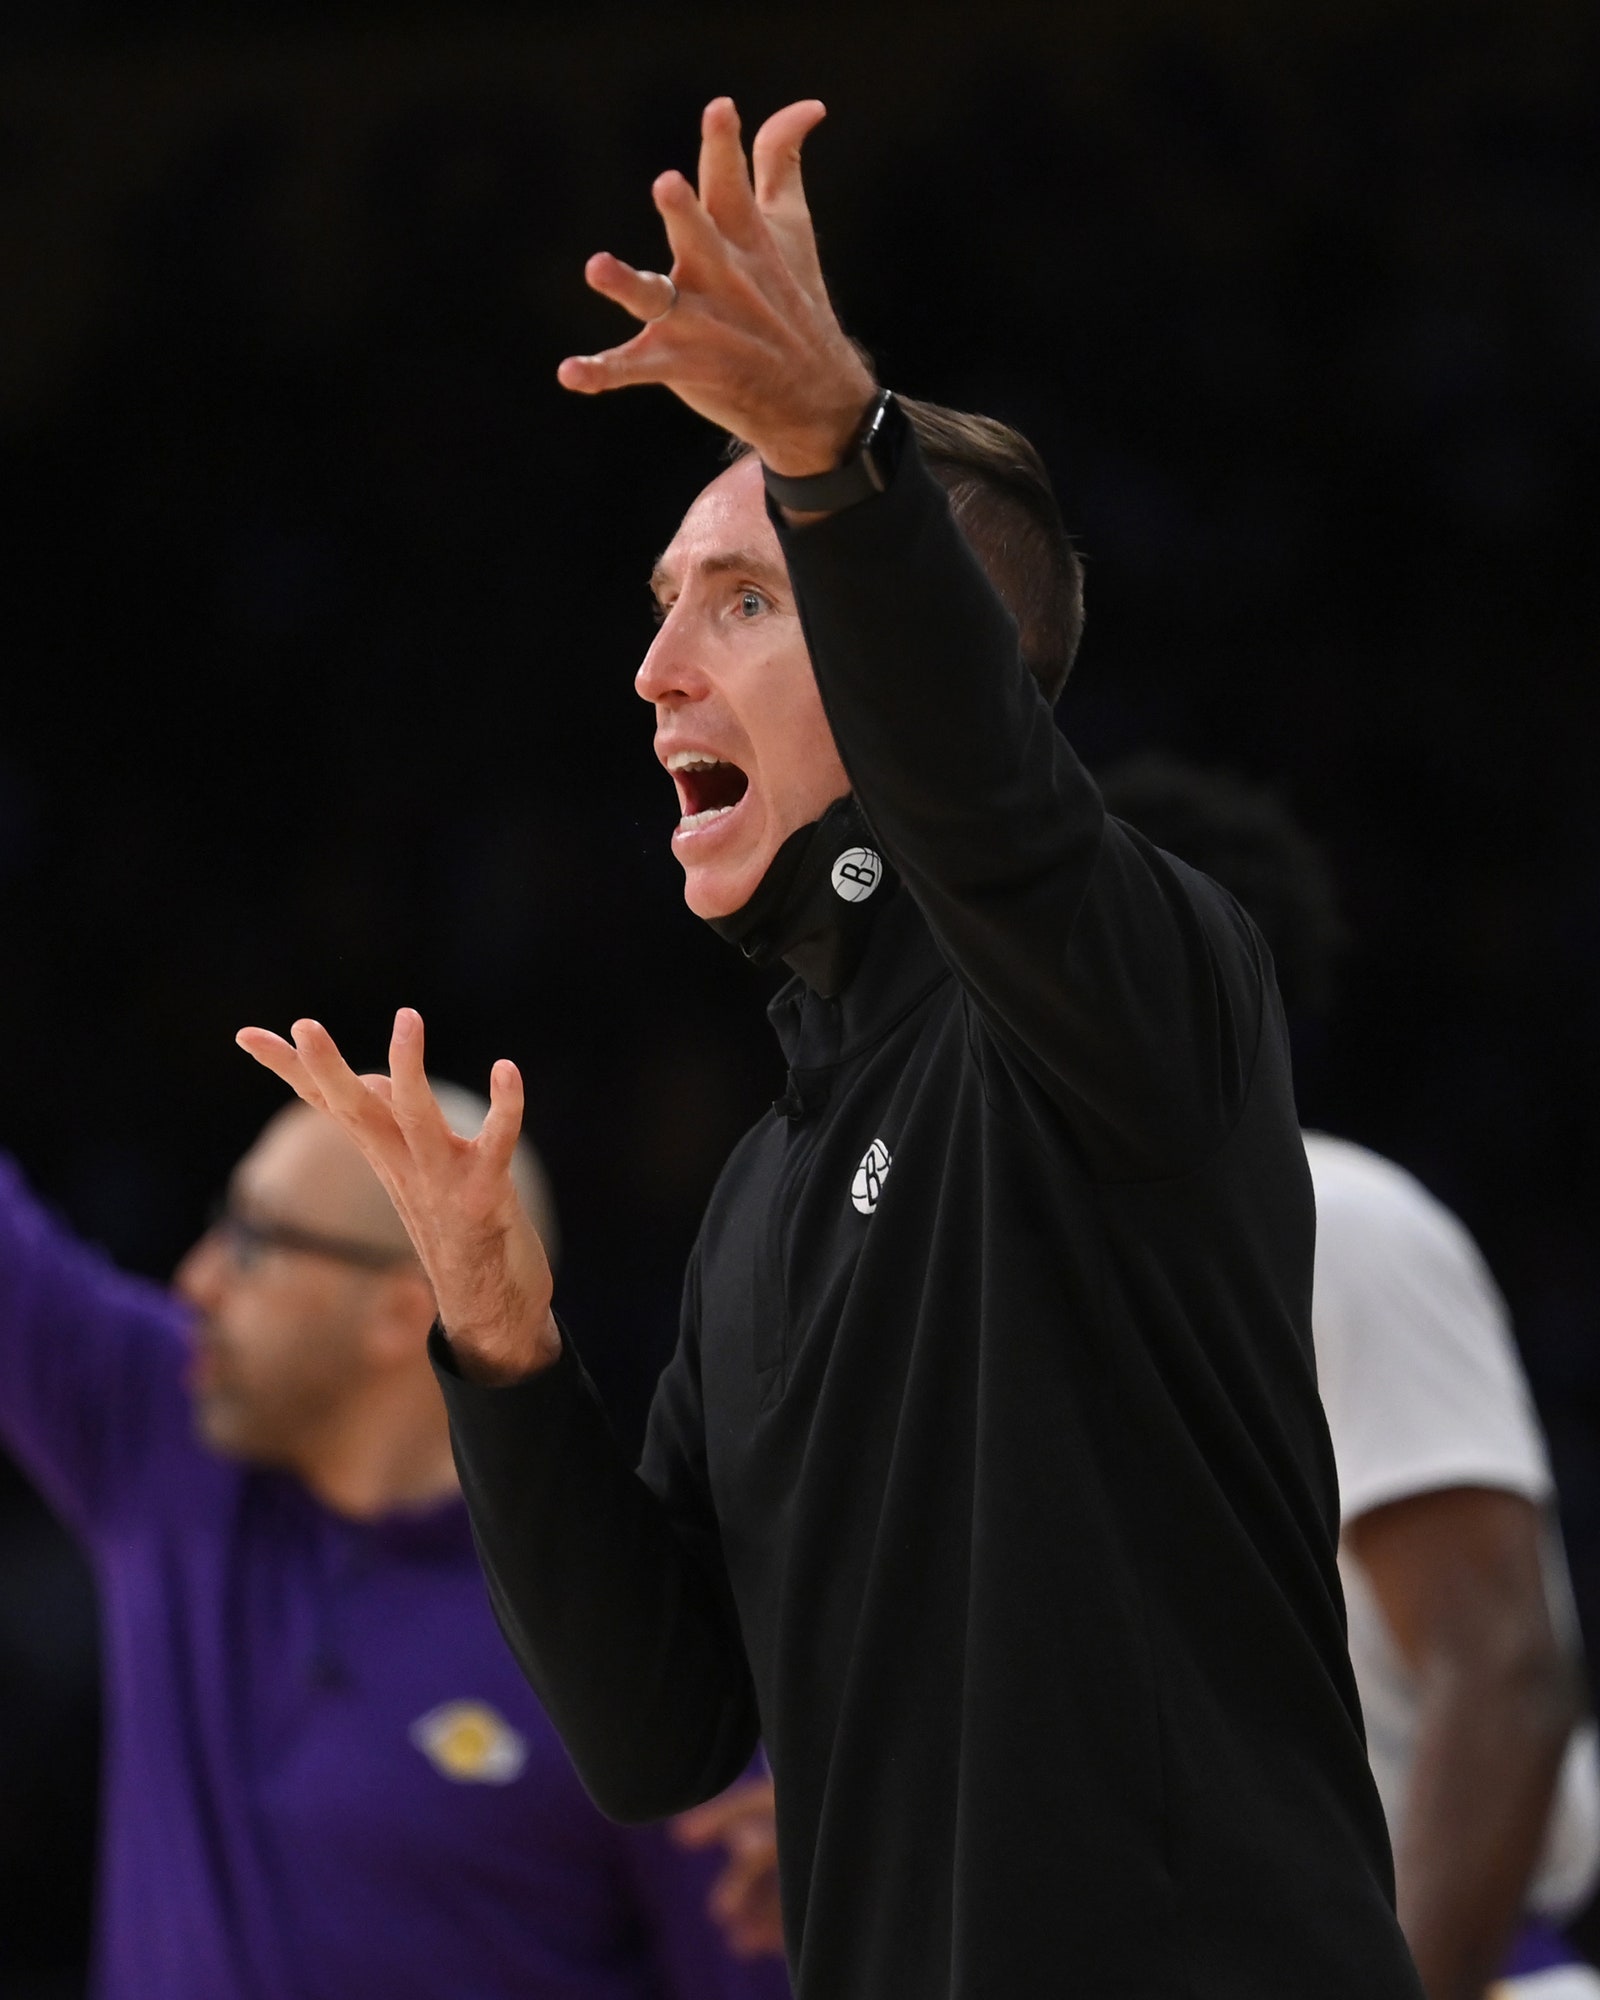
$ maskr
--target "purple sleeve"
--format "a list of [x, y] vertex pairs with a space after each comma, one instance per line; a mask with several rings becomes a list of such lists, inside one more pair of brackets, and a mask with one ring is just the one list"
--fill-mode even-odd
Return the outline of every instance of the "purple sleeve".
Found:
[[790, 2000], [791, 1988], [783, 1961], [776, 1955], [741, 1961], [728, 1950], [708, 1909], [708, 1897], [721, 1865], [720, 1851], [687, 1850], [674, 1842], [668, 1825], [616, 1830], [642, 1919], [653, 1942], [664, 2000]]
[[124, 1498], [148, 1459], [156, 1434], [182, 1413], [183, 1310], [169, 1293], [152, 1283], [118, 1272], [102, 1255], [85, 1245], [31, 1193], [15, 1164], [0, 1154], [0, 1439], [68, 1524], [84, 1536]]

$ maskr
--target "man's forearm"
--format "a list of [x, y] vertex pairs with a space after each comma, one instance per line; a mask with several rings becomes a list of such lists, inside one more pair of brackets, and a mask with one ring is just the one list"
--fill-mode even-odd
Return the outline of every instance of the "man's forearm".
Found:
[[561, 1735], [587, 1790], [612, 1818], [633, 1822], [664, 1818], [721, 1791], [741, 1773], [755, 1749], [758, 1731], [754, 1698], [735, 1615], [712, 1567], [688, 1548], [667, 1510], [624, 1461], [569, 1343], [553, 1365], [507, 1387], [486, 1387], [465, 1379], [438, 1332], [432, 1350], [449, 1411], [456, 1458], [493, 1604], [515, 1655]]
[[1500, 1662], [1435, 1663], [1424, 1673], [1418, 1743], [1395, 1856], [1400, 1919], [1430, 2000], [1479, 2000], [1498, 1972], [1537, 1861], [1565, 1745], [1577, 1714], [1570, 1668], [1557, 1655], [1542, 1652]]

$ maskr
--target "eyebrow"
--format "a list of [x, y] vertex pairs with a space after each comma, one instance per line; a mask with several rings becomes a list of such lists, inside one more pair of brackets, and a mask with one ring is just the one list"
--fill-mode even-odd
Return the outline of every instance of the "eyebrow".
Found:
[[[692, 566], [699, 575], [711, 577], [741, 572], [758, 581], [765, 581], [786, 589], [790, 581], [785, 567], [753, 549], [738, 549], [704, 558]], [[664, 559], [658, 559], [648, 580], [651, 591], [659, 597], [665, 589], [670, 589], [675, 581], [675, 573], [666, 567]]]

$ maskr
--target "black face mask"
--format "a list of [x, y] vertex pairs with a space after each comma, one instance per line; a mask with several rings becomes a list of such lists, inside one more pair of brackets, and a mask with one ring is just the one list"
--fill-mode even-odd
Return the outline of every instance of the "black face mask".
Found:
[[872, 920], [895, 881], [852, 795], [832, 804], [819, 820], [797, 830], [781, 846], [751, 899], [731, 916], [708, 920], [716, 934], [738, 947], [752, 963], [764, 966], [783, 960], [824, 998], [833, 998], [847, 982], [863, 951]]

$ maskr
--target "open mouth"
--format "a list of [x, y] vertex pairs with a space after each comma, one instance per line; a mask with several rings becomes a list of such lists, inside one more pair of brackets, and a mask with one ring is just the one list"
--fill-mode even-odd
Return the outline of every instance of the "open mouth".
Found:
[[667, 759], [667, 767], [676, 784], [680, 805], [679, 832], [695, 831], [712, 823], [733, 810], [742, 801], [749, 787], [748, 775], [736, 765], [695, 752], [678, 752]]

